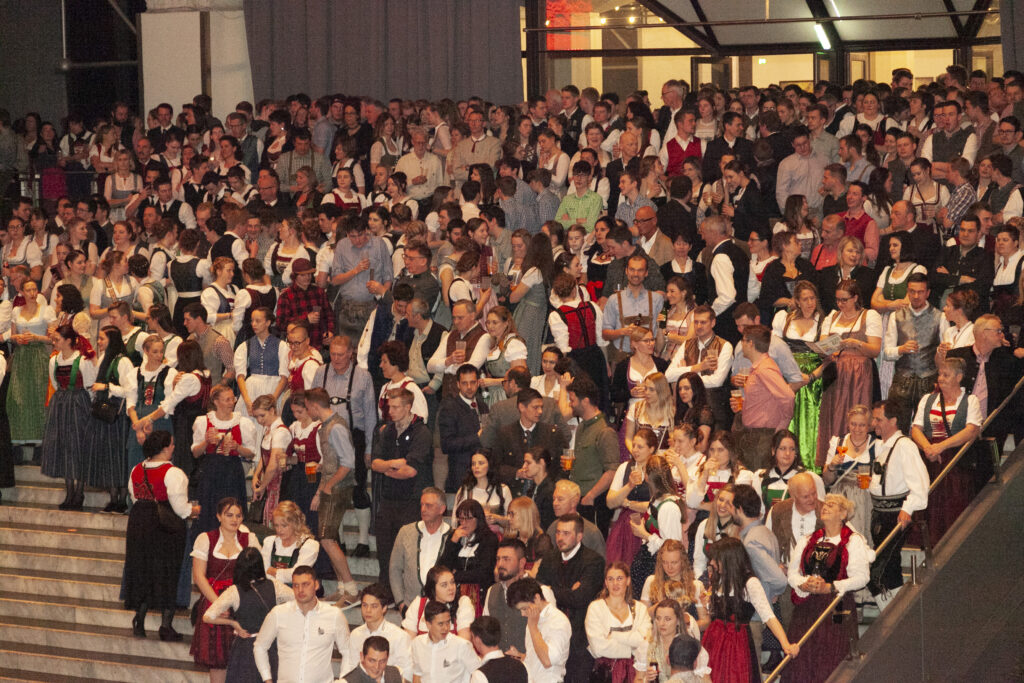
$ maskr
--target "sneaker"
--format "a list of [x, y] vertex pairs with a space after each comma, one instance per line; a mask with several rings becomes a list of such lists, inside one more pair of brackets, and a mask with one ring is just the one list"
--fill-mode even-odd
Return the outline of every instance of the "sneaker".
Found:
[[359, 596], [346, 593], [339, 593], [339, 599], [333, 602], [334, 606], [343, 609], [357, 604], [359, 600]]
[[368, 544], [359, 543], [356, 547], [352, 554], [352, 557], [363, 558], [369, 557], [370, 551]]

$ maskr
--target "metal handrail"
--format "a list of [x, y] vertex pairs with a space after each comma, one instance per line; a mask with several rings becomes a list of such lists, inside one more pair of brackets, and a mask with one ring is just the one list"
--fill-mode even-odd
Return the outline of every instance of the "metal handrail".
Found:
[[[947, 465], [932, 481], [929, 487], [929, 495], [957, 464], [960, 460], [983, 434], [992, 421], [1006, 406], [1013, 399], [1024, 384], [1024, 376], [1017, 383], [1014, 388], [995, 410], [989, 414], [975, 436], [961, 446], [956, 454]], [[824, 621], [839, 605], [845, 594], [839, 593], [833, 600], [822, 612], [796, 644], [801, 648], [816, 631]], [[770, 683], [779, 677], [782, 671], [792, 658], [787, 654], [778, 665], [763, 682]], [[904, 530], [898, 524], [875, 549], [876, 554], [893, 541], [897, 535]]]

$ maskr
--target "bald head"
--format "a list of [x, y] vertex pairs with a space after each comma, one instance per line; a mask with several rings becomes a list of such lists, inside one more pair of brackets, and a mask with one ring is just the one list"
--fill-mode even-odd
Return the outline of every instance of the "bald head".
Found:
[[637, 210], [635, 217], [635, 222], [637, 230], [642, 237], [648, 238], [656, 232], [658, 228], [657, 221], [657, 215], [654, 208], [649, 206], [643, 206]]
[[788, 487], [789, 495], [794, 501], [794, 506], [800, 514], [807, 514], [815, 509], [817, 504], [817, 493], [815, 481], [809, 472], [802, 472], [795, 475], [789, 480]]

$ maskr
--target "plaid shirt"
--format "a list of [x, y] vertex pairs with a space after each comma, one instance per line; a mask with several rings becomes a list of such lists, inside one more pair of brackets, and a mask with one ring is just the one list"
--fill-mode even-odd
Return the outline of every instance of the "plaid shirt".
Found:
[[294, 283], [282, 291], [278, 300], [276, 317], [279, 328], [283, 331], [289, 323], [305, 320], [315, 307], [319, 307], [320, 315], [320, 321], [318, 325], [310, 324], [310, 344], [312, 348], [318, 349], [322, 348], [325, 336], [333, 335], [335, 326], [334, 315], [326, 294], [325, 290], [312, 284], [305, 290], [301, 289]]
[[951, 228], [947, 232], [946, 237], [956, 236], [961, 219], [965, 216], [969, 208], [976, 200], [976, 196], [974, 188], [969, 183], [966, 183], [954, 189], [947, 204], [947, 215], [952, 224]]

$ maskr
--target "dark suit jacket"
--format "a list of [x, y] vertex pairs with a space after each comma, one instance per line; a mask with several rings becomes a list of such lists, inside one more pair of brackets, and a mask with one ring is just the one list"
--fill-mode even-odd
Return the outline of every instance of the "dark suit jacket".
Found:
[[669, 200], [657, 210], [657, 223], [662, 232], [673, 241], [677, 235], [682, 234], [687, 236], [691, 244], [691, 252], [698, 253], [703, 244], [698, 235], [696, 221], [696, 209], [691, 205], [683, 206], [679, 201]]
[[695, 258], [698, 252], [691, 250], [692, 269], [689, 273], [681, 274], [677, 273], [673, 270], [672, 261], [667, 262], [661, 266], [661, 271], [667, 287], [668, 282], [671, 277], [678, 275], [684, 278], [690, 284], [693, 291], [696, 304], [701, 305], [708, 303], [709, 294], [708, 291], [708, 276], [706, 266]]
[[[377, 681], [366, 674], [361, 667], [357, 665], [357, 667], [342, 678], [349, 683], [377, 683]], [[398, 668], [389, 664], [384, 671], [383, 683], [402, 683], [402, 675]]]
[[[563, 563], [560, 552], [555, 547], [543, 560], [537, 576], [538, 581], [551, 587], [556, 599], [557, 606], [570, 620], [572, 626], [571, 649], [586, 648], [588, 643], [585, 628], [585, 620], [587, 609], [602, 588], [605, 560], [597, 553], [581, 545], [576, 554], [567, 562]], [[572, 588], [578, 581], [580, 585], [576, 589]]]
[[[478, 434], [480, 429], [481, 419], [475, 411], [458, 395], [443, 397], [438, 410], [438, 425], [441, 449], [449, 458], [468, 461], [481, 444]], [[476, 400], [480, 415], [487, 414], [487, 406], [480, 396]]]
[[760, 235], [766, 235], [769, 228], [768, 223], [768, 208], [765, 204], [757, 184], [752, 179], [738, 201], [734, 204], [735, 214], [732, 219], [734, 238], [740, 241], [747, 241], [751, 232], [757, 230]]
[[[835, 295], [839, 280], [840, 268], [838, 264], [815, 272], [822, 309], [826, 313], [836, 309]], [[864, 307], [870, 307], [870, 299], [875, 289], [877, 278], [874, 270], [865, 266], [858, 266], [851, 272], [852, 278], [858, 285], [861, 291], [860, 304]]]
[[[938, 307], [945, 289], [961, 287], [972, 290], [979, 296], [979, 310], [984, 311], [988, 310], [989, 297], [994, 277], [994, 260], [991, 254], [978, 245], [965, 255], [961, 255], [960, 246], [955, 244], [946, 248], [939, 265], [945, 267], [949, 273], [930, 272], [931, 292], [930, 302]], [[959, 285], [960, 276], [974, 277], [976, 281]]]
[[[496, 403], [491, 406], [480, 440], [484, 448], [496, 449], [500, 443], [498, 434], [501, 428], [507, 425], [519, 423], [519, 414], [515, 396], [512, 396]], [[542, 412], [539, 423], [553, 424], [562, 436], [563, 440], [568, 441], [570, 433], [555, 400], [544, 396]]]
[[529, 442], [524, 444], [523, 433], [520, 423], [517, 421], [502, 427], [498, 430], [497, 449], [493, 449], [502, 479], [517, 496], [522, 487], [522, 481], [515, 478], [516, 471], [522, 467], [525, 453], [529, 449], [536, 447], [545, 447], [553, 457], [553, 466], [557, 462], [562, 450], [567, 446], [567, 442], [556, 426], [550, 423], [537, 423], [531, 432]]
[[[1024, 364], [1014, 356], [1010, 347], [1003, 346], [993, 350], [985, 366], [985, 372], [988, 394], [986, 415], [995, 410], [1010, 393], [1024, 371]], [[1022, 416], [1021, 405], [1024, 401], [1018, 396], [1016, 400], [1010, 402], [1007, 406], [993, 421], [986, 433], [992, 435], [1005, 434], [1012, 431]], [[953, 349], [947, 352], [947, 357], [954, 357], [964, 359], [966, 365], [962, 383], [968, 392], [972, 392], [978, 373], [979, 365], [973, 346]]]
[[913, 232], [903, 230], [897, 231], [882, 239], [879, 251], [879, 258], [877, 264], [877, 269], [880, 274], [884, 268], [892, 263], [887, 246], [889, 237], [900, 236], [902, 247], [901, 256], [905, 259], [924, 266], [930, 273], [936, 268], [943, 251], [943, 246], [941, 240], [931, 226], [918, 223]]
[[289, 196], [285, 193], [278, 192], [278, 200], [275, 205], [271, 207], [259, 197], [256, 198], [248, 204], [247, 209], [252, 216], [258, 215], [261, 210], [269, 208], [273, 212], [278, 220], [296, 216], [296, 210]]
[[[608, 215], [614, 217], [620, 197], [619, 181], [624, 169], [623, 161], [619, 158], [610, 162], [605, 169], [604, 173], [609, 182]], [[640, 156], [634, 158], [629, 162], [628, 167], [635, 172], [639, 172]]]
[[748, 168], [753, 167], [754, 163], [753, 154], [753, 143], [744, 137], [737, 138], [731, 149], [723, 136], [719, 136], [709, 142], [702, 160], [702, 174], [704, 181], [709, 182], [717, 179], [721, 176], [719, 165], [722, 156], [727, 153], [736, 153], [739, 160], [746, 164]]

